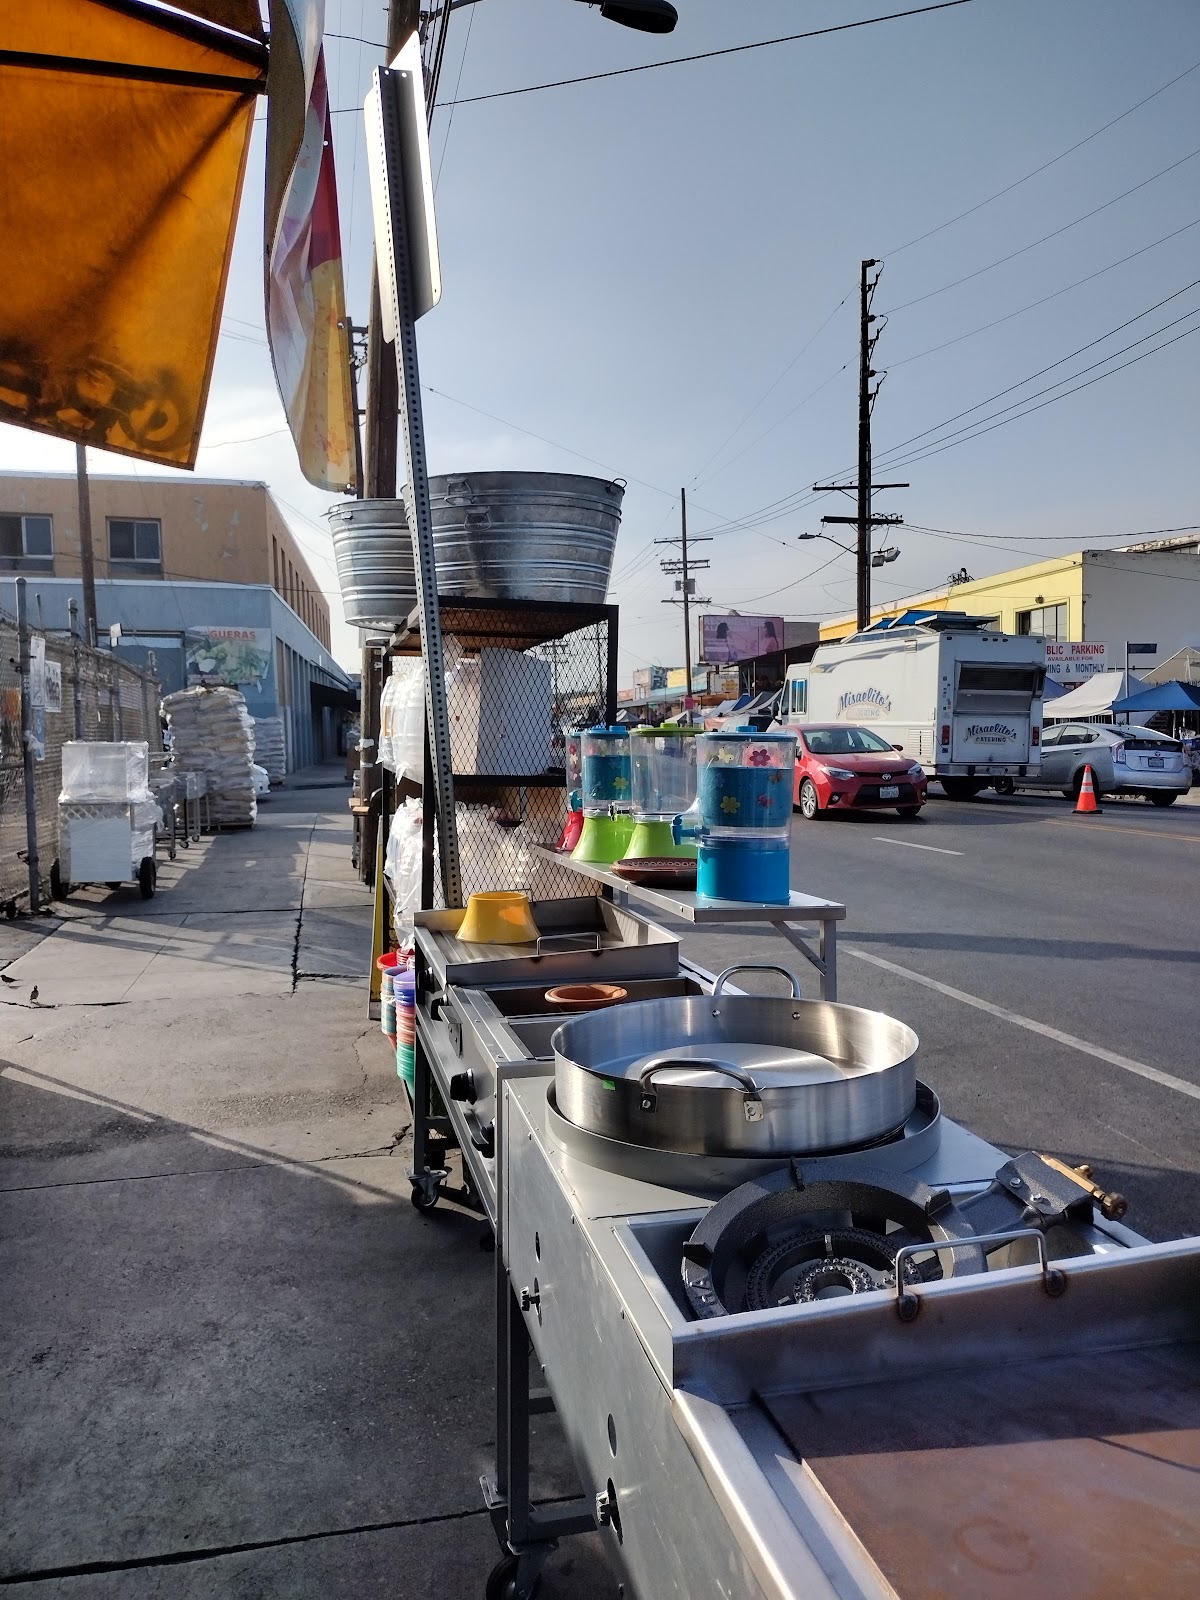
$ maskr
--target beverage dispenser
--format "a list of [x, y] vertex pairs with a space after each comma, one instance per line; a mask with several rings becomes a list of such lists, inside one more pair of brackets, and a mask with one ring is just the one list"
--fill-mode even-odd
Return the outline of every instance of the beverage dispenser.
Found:
[[629, 732], [623, 726], [596, 726], [582, 733], [582, 792], [584, 821], [578, 843], [572, 852], [572, 860], [607, 866], [624, 856], [633, 829]]
[[571, 853], [579, 841], [584, 823], [582, 777], [582, 741], [584, 730], [580, 729], [565, 730], [565, 771], [567, 816], [556, 848], [565, 853]]
[[677, 839], [693, 835], [699, 841], [697, 891], [703, 898], [786, 904], [790, 896], [789, 852], [796, 744], [794, 733], [760, 733], [750, 726], [734, 730], [702, 734], [697, 738], [698, 822], [676, 817], [673, 830]]
[[675, 842], [672, 827], [674, 817], [693, 808], [696, 796], [696, 747], [698, 730], [687, 726], [667, 725], [632, 729], [630, 735], [634, 831], [624, 857], [628, 860], [667, 857], [695, 858], [698, 849], [690, 836]]

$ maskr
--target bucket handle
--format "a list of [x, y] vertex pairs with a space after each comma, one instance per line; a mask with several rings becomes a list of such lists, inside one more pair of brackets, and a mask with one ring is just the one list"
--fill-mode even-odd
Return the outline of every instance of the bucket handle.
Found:
[[464, 523], [469, 528], [486, 528], [491, 526], [490, 510], [484, 505], [483, 507], [469, 507], [464, 514]]
[[753, 971], [772, 972], [777, 973], [787, 978], [791, 984], [792, 998], [798, 1000], [802, 998], [801, 984], [798, 977], [791, 969], [776, 963], [751, 963], [734, 964], [724, 969], [715, 980], [711, 996], [715, 1000], [719, 998], [728, 979], [735, 973]]
[[475, 499], [470, 481], [467, 477], [448, 477], [446, 484], [445, 497], [449, 503], [462, 503], [465, 496], [465, 503], [470, 503]]

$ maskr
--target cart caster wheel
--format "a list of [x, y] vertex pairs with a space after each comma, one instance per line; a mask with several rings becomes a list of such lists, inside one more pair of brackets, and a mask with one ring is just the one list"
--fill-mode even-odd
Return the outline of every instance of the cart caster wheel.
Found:
[[413, 1183], [411, 1190], [411, 1203], [418, 1212], [427, 1212], [433, 1210], [436, 1206], [440, 1197], [440, 1188], [429, 1191], [419, 1184]]
[[52, 898], [56, 900], [64, 900], [70, 892], [70, 885], [62, 878], [60, 861], [56, 858], [53, 862], [50, 871], [50, 885]]
[[156, 865], [152, 858], [142, 858], [138, 873], [138, 883], [142, 899], [149, 899], [154, 896], [156, 885]]
[[535, 1579], [531, 1587], [523, 1589], [518, 1587], [519, 1556], [508, 1554], [501, 1559], [492, 1570], [488, 1578], [485, 1590], [485, 1600], [531, 1600], [540, 1587], [540, 1579]]

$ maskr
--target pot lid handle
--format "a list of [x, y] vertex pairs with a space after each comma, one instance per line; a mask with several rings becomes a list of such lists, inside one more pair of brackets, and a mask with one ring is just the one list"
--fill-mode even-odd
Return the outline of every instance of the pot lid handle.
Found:
[[751, 971], [774, 972], [786, 977], [790, 981], [793, 999], [803, 998], [799, 978], [791, 969], [776, 963], [738, 963], [725, 968], [715, 979], [712, 995], [714, 1000], [720, 997], [727, 980], [735, 973]]

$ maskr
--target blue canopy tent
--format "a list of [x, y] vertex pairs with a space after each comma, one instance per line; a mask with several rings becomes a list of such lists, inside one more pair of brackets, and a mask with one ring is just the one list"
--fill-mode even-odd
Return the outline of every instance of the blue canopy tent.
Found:
[[1153, 713], [1161, 711], [1180, 712], [1200, 710], [1200, 685], [1193, 685], [1177, 680], [1147, 688], [1114, 703], [1112, 710], [1116, 714], [1135, 713]]

